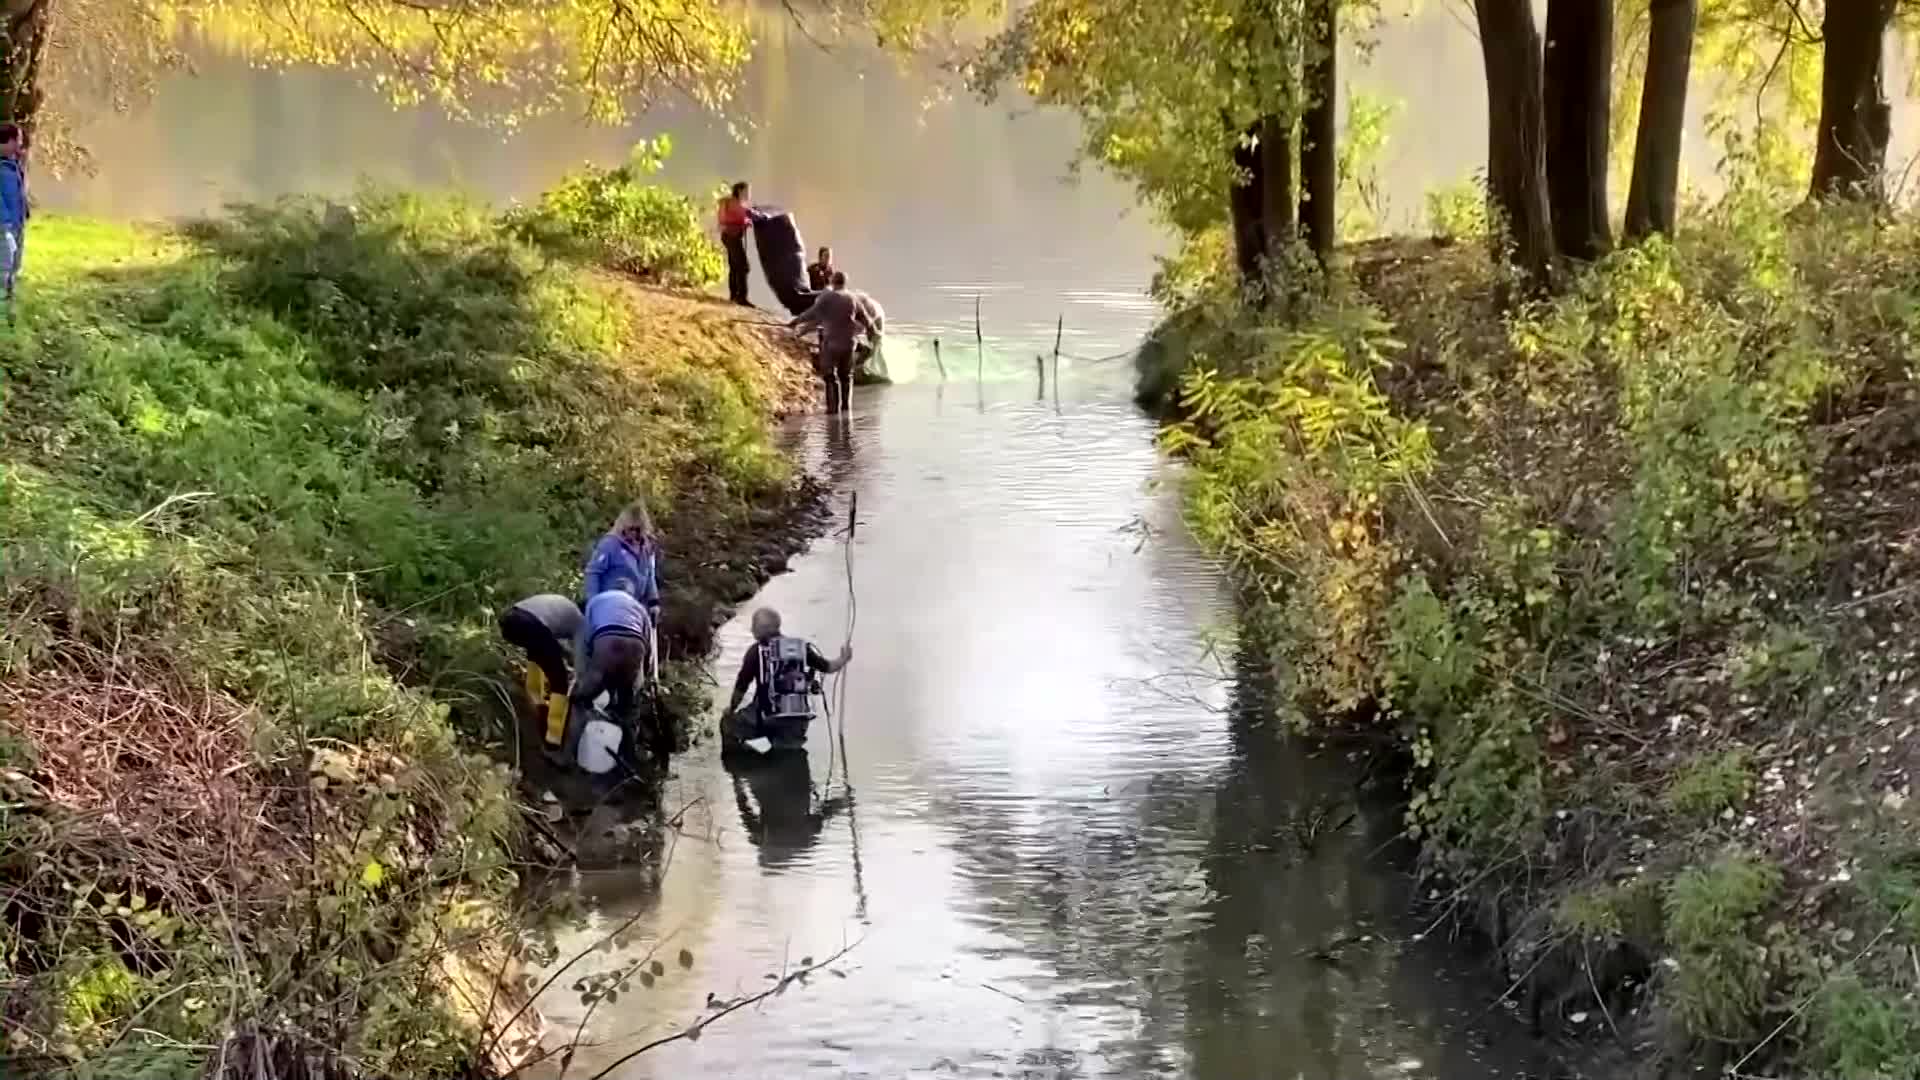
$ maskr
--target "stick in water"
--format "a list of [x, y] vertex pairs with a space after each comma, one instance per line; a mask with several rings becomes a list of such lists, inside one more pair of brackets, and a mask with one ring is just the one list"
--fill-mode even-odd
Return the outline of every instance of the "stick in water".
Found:
[[942, 382], [946, 381], [947, 375], [941, 355], [940, 345], [940, 341], [937, 337], [933, 339], [933, 346], [934, 356], [939, 373]]
[[981, 304], [981, 297], [977, 292], [975, 306], [976, 350], [976, 381], [980, 382], [983, 376], [984, 344], [980, 310]]

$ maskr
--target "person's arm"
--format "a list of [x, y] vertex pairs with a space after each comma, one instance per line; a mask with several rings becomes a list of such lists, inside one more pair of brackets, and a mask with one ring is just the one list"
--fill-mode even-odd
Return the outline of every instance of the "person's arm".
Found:
[[816, 299], [805, 312], [794, 318], [789, 324], [790, 328], [799, 329], [820, 323], [822, 315], [822, 302]]
[[743, 659], [741, 668], [737, 675], [726, 711], [732, 713], [738, 709], [758, 678], [757, 646], [750, 646]]
[[850, 644], [843, 647], [838, 657], [829, 661], [816, 647], [809, 643], [807, 647], [807, 660], [809, 668], [820, 673], [831, 674], [839, 671], [846, 667], [852, 656]]
[[661, 594], [658, 576], [659, 564], [656, 551], [651, 544], [642, 556], [646, 572], [643, 576], [643, 582], [639, 599], [647, 609], [651, 619], [657, 626], [661, 603]]
[[604, 537], [596, 545], [584, 569], [584, 596], [589, 600], [603, 591], [612, 560]]

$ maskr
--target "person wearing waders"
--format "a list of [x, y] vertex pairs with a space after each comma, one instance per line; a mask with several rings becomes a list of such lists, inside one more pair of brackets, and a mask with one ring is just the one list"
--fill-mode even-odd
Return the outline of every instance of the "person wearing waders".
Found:
[[[580, 640], [584, 642], [581, 672], [570, 693], [569, 716], [556, 764], [571, 766], [579, 753], [579, 740], [594, 700], [604, 692], [610, 697], [607, 712], [623, 733], [623, 746], [630, 754], [638, 750], [637, 712], [641, 680], [651, 675], [650, 668], [652, 622], [646, 607], [632, 594], [636, 583], [624, 577], [613, 581], [610, 589], [592, 597], [585, 608]], [[657, 732], [653, 732], [656, 757], [661, 753]]]
[[542, 732], [546, 748], [556, 750], [562, 745], [569, 710], [570, 656], [583, 624], [582, 611], [572, 599], [555, 594], [543, 594], [526, 598], [504, 611], [498, 621], [503, 639], [527, 654], [526, 690]]
[[752, 306], [748, 294], [749, 266], [745, 243], [747, 230], [765, 216], [753, 208], [750, 201], [750, 186], [745, 180], [732, 184], [729, 196], [721, 202], [718, 212], [718, 228], [728, 262], [728, 279], [729, 299], [736, 305]]
[[843, 272], [835, 271], [830, 291], [818, 294], [809, 309], [788, 324], [795, 329], [817, 327], [820, 333], [820, 346], [816, 367], [826, 385], [827, 411], [831, 414], [846, 413], [850, 406], [854, 352], [862, 332], [878, 334], [867, 310], [847, 289], [847, 278]]
[[24, 160], [25, 144], [22, 129], [15, 123], [0, 124], [0, 278], [4, 283], [6, 314], [9, 324], [13, 321], [16, 286], [24, 255], [25, 230], [30, 211]]
[[[751, 622], [754, 644], [746, 651], [723, 720], [723, 750], [734, 748], [751, 739], [786, 734], [798, 727], [801, 737], [814, 715], [812, 697], [818, 690], [817, 675], [837, 672], [845, 668], [852, 656], [850, 645], [844, 646], [836, 659], [829, 660], [806, 640], [782, 636], [780, 614], [772, 608], [761, 608], [753, 614]], [[744, 710], [741, 705], [750, 691], [754, 692], [753, 704]]]

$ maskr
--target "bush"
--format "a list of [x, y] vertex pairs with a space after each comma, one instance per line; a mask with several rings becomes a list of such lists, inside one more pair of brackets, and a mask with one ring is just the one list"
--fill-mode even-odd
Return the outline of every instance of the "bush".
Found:
[[0, 337], [5, 412], [0, 438], [0, 759], [0, 871], [13, 911], [58, 911], [54, 920], [8, 919], [0, 933], [0, 977], [9, 982], [8, 1057], [108, 1074], [154, 1068], [197, 1076], [209, 1045], [248, 1025], [263, 1038], [315, 1040], [380, 1075], [448, 1075], [473, 1058], [479, 1017], [442, 992], [454, 965], [526, 943], [507, 904], [516, 887], [519, 823], [509, 771], [477, 752], [513, 734], [494, 619], [501, 606], [532, 592], [567, 588], [585, 547], [631, 496], [646, 494], [669, 537], [682, 508], [711, 516], [785, 490], [789, 472], [766, 438], [767, 359], [634, 314], [647, 292], [537, 252], [472, 204], [369, 190], [352, 212], [297, 198], [168, 233], [51, 218], [35, 223], [42, 269], [21, 303], [26, 332]]
[[[1253, 664], [1274, 676], [1276, 716], [1311, 733], [1374, 725], [1413, 763], [1407, 821], [1435, 863], [1500, 900], [1509, 924], [1605, 939], [1626, 937], [1681, 968], [1654, 983], [1654, 998], [1696, 1039], [1742, 1041], [1767, 1010], [1791, 1011], [1789, 976], [1849, 970], [1884, 1004], [1906, 991], [1920, 932], [1907, 900], [1918, 862], [1897, 843], [1917, 822], [1900, 748], [1920, 723], [1911, 686], [1920, 522], [1920, 384], [1910, 348], [1920, 325], [1920, 221], [1834, 208], [1795, 219], [1741, 194], [1680, 234], [1621, 251], [1569, 278], [1561, 293], [1504, 308], [1499, 274], [1481, 245], [1371, 242], [1284, 310], [1255, 310], [1232, 292], [1224, 248], [1213, 275], [1181, 259], [1166, 295], [1178, 303], [1142, 352], [1140, 391], [1152, 399], [1177, 385], [1164, 444], [1190, 461], [1186, 514], [1197, 536], [1234, 568], [1260, 641]], [[1883, 1011], [1832, 1046], [1811, 1030], [1805, 1054], [1855, 1062], [1906, 1061], [1904, 1013]], [[1483, 200], [1464, 191], [1436, 198], [1436, 225], [1447, 236], [1482, 229]], [[1666, 884], [1664, 913], [1626, 912], [1611, 891], [1628, 877]], [[1515, 962], [1556, 941], [1521, 935], [1510, 946]], [[1747, 855], [1718, 857], [1730, 839]]]
[[691, 199], [663, 187], [643, 182], [670, 153], [670, 142], [664, 137], [640, 144], [629, 164], [612, 170], [589, 166], [568, 176], [532, 208], [510, 214], [507, 221], [515, 234], [552, 252], [596, 263], [640, 279], [665, 285], [700, 288], [717, 283], [725, 272], [722, 252], [705, 234], [705, 215]]

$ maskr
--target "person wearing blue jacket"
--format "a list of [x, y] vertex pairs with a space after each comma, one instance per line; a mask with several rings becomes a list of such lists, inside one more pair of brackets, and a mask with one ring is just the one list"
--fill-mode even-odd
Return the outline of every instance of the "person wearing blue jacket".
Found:
[[0, 276], [4, 282], [5, 301], [9, 323], [13, 318], [16, 282], [24, 256], [24, 234], [30, 211], [23, 157], [25, 147], [22, 129], [15, 123], [0, 124]]
[[636, 499], [622, 510], [607, 533], [596, 544], [584, 567], [584, 598], [588, 600], [612, 589], [616, 580], [624, 579], [632, 584], [632, 593], [647, 610], [649, 616], [657, 620], [661, 604], [658, 577], [658, 548], [651, 519], [643, 502]]
[[560, 762], [571, 764], [577, 752], [579, 737], [593, 702], [603, 691], [609, 695], [608, 713], [626, 730], [631, 745], [639, 686], [651, 667], [652, 617], [631, 590], [632, 580], [618, 577], [611, 588], [591, 597], [585, 607], [582, 626], [576, 640], [582, 642], [584, 659], [572, 687], [565, 734], [558, 755]]

